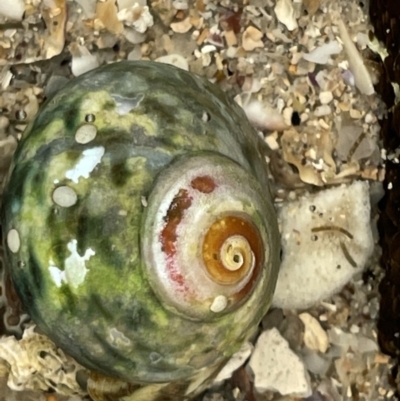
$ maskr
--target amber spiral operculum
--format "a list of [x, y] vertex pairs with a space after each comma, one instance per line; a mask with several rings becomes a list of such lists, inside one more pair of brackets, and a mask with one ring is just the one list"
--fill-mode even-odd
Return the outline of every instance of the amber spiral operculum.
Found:
[[[210, 227], [205, 236], [202, 250], [203, 258], [207, 271], [212, 279], [222, 285], [230, 285], [242, 282], [246, 285], [252, 276], [256, 277], [263, 262], [263, 246], [260, 234], [257, 228], [243, 216], [235, 215], [229, 215], [221, 218], [214, 222]], [[242, 297], [250, 288], [245, 288], [246, 291], [238, 291]]]

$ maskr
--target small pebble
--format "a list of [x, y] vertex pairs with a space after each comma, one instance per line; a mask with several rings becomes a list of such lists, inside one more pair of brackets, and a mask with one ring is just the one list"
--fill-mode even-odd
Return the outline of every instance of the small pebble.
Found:
[[319, 94], [319, 99], [321, 103], [322, 104], [324, 105], [329, 103], [333, 100], [333, 96], [332, 92], [328, 91], [324, 91]]
[[306, 346], [312, 350], [316, 350], [322, 353], [326, 352], [329, 346], [329, 342], [327, 334], [322, 328], [320, 324], [317, 319], [316, 319], [308, 313], [303, 313], [298, 316], [303, 321], [305, 329], [304, 332], [304, 342]]
[[268, 391], [276, 391], [283, 395], [289, 395], [301, 397], [309, 397], [312, 393], [310, 381], [307, 371], [303, 363], [300, 359], [290, 348], [286, 340], [282, 337], [277, 329], [273, 329], [265, 331], [259, 336], [253, 353], [250, 359], [249, 366], [254, 375], [254, 386], [257, 392], [262, 394]]

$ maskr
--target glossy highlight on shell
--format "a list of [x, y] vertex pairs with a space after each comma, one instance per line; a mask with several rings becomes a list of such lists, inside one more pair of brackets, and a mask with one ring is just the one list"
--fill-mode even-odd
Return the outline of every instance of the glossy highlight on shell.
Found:
[[[149, 62], [120, 62], [94, 70], [70, 82], [48, 101], [24, 134], [15, 155], [4, 196], [2, 215], [4, 244], [10, 274], [19, 296], [32, 318], [44, 333], [80, 363], [100, 376], [133, 384], [122, 388], [145, 394], [163, 392], [189, 397], [197, 394], [251, 334], [269, 307], [275, 285], [279, 260], [279, 232], [268, 186], [266, 165], [258, 145], [258, 138], [239, 107], [226, 95], [206, 80], [171, 66]], [[91, 380], [103, 383], [108, 379]]]

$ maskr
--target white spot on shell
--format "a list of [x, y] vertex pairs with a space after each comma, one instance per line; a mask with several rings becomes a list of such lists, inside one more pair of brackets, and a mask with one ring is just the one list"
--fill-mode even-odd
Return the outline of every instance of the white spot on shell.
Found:
[[53, 191], [52, 197], [53, 201], [58, 205], [62, 207], [69, 207], [74, 205], [77, 201], [77, 195], [73, 189], [67, 186], [61, 186], [57, 188]]
[[90, 248], [88, 248], [83, 256], [80, 256], [77, 250], [77, 241], [78, 240], [74, 239], [68, 243], [67, 247], [71, 254], [68, 258], [65, 259], [64, 266], [64, 270], [59, 269], [52, 260], [50, 260], [49, 267], [49, 271], [52, 278], [57, 287], [60, 287], [63, 282], [76, 288], [83, 283], [88, 270], [86, 267], [85, 262], [89, 260], [96, 253]]
[[12, 229], [8, 232], [7, 237], [7, 244], [9, 248], [12, 253], [16, 253], [19, 251], [21, 243], [19, 234], [17, 230], [16, 229]]
[[80, 159], [76, 165], [65, 173], [65, 177], [72, 180], [73, 182], [78, 183], [80, 177], [88, 178], [90, 174], [94, 169], [100, 162], [105, 152], [104, 146], [100, 146], [89, 149], [84, 150]]
[[64, 271], [62, 271], [57, 267], [55, 265], [53, 260], [50, 260], [49, 265], [49, 272], [53, 281], [56, 285], [57, 287], [61, 287], [62, 282], [64, 278]]
[[112, 345], [116, 346], [123, 345], [130, 345], [131, 342], [130, 339], [125, 336], [124, 333], [123, 333], [114, 327], [113, 327], [109, 329], [109, 333], [111, 338], [111, 341]]
[[84, 144], [88, 143], [91, 141], [96, 137], [97, 133], [97, 129], [94, 125], [90, 124], [84, 124], [79, 127], [75, 134], [75, 139], [77, 143]]
[[210, 121], [211, 117], [210, 117], [209, 113], [205, 112], [203, 112], [202, 116], [202, 120], [203, 122], [207, 122]]
[[215, 297], [210, 307], [210, 310], [215, 313], [217, 313], [223, 311], [227, 306], [228, 302], [227, 298], [223, 295], [217, 295], [219, 296]]

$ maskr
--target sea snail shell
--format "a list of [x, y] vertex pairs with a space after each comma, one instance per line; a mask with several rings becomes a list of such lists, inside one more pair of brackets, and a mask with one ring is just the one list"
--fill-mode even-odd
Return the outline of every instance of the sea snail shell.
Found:
[[[266, 165], [258, 146], [258, 138], [239, 106], [206, 80], [171, 66], [148, 62], [120, 62], [94, 70], [72, 81], [46, 103], [25, 133], [16, 152], [4, 196], [2, 222], [7, 261], [12, 279], [19, 295], [29, 313], [40, 329], [84, 366], [101, 374], [132, 383], [191, 382], [204, 369], [209, 377], [230, 357], [251, 334], [269, 307], [276, 281], [279, 256], [279, 237], [276, 218], [268, 187]], [[196, 391], [185, 386], [187, 396]]]

